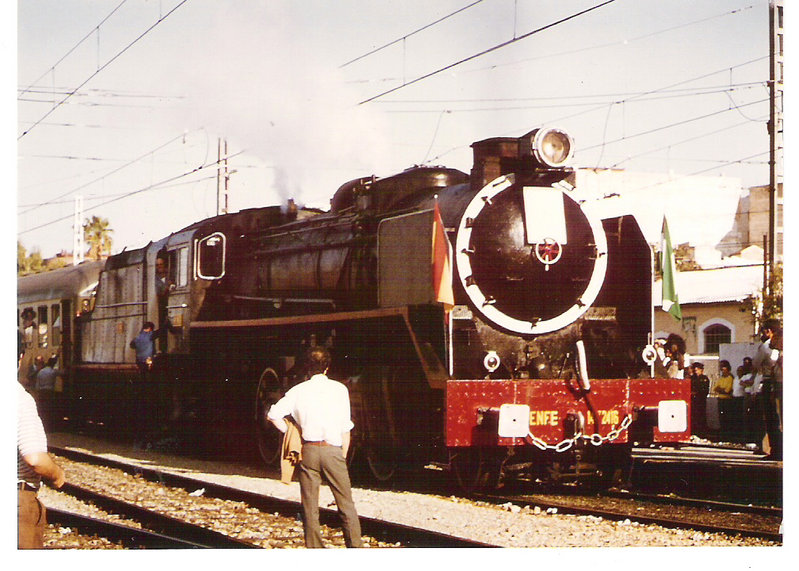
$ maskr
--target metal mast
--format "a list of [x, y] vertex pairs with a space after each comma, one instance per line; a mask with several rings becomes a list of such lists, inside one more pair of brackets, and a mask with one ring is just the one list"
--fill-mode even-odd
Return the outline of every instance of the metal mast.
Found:
[[220, 138], [218, 140], [217, 198], [217, 209], [216, 214], [219, 215], [228, 213], [229, 179], [230, 175], [228, 171], [228, 154], [227, 141]]
[[782, 217], [783, 189], [783, 48], [783, 0], [770, 0], [769, 7], [770, 67], [769, 80], [770, 104], [770, 116], [768, 126], [770, 151], [769, 164], [769, 226], [767, 260], [769, 279], [773, 274], [776, 264], [783, 260], [783, 237], [784, 229]]
[[85, 252], [84, 235], [82, 223], [83, 215], [83, 199], [82, 195], [75, 195], [75, 203], [73, 225], [73, 265], [77, 265], [85, 260]]

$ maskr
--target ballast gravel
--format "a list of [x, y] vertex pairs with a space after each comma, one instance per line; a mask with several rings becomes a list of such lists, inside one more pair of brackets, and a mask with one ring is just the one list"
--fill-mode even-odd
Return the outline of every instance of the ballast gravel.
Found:
[[[497, 506], [451, 496], [439, 496], [399, 491], [382, 491], [355, 487], [352, 492], [359, 515], [432, 530], [506, 548], [627, 547], [687, 547], [776, 546], [772, 541], [639, 524], [633, 521], [611, 521], [592, 516], [565, 515], [533, 505], [519, 506], [511, 504]], [[264, 547], [302, 547], [301, 522], [294, 520], [274, 528], [274, 537], [270, 537], [258, 512], [240, 503], [216, 500], [213, 509], [200, 509], [194, 502], [202, 497], [201, 487], [192, 494], [186, 491], [170, 489], [118, 471], [61, 460], [65, 467], [67, 480], [78, 485], [123, 491], [130, 488], [141, 504], [149, 507], [161, 505], [169, 514], [192, 519], [235, 537], [259, 542]], [[158, 464], [167, 472], [177, 473], [201, 480], [300, 502], [299, 485], [296, 481], [286, 485], [275, 479], [266, 477], [256, 467], [228, 462], [214, 462], [163, 454], [158, 452], [135, 450], [130, 447], [89, 438], [57, 433], [48, 437], [51, 444], [106, 456], [110, 459], [140, 463], [150, 468]], [[69, 509], [74, 500], [52, 490], [42, 490], [40, 497], [46, 506]], [[329, 547], [344, 547], [339, 529], [324, 529], [325, 537]], [[59, 529], [48, 532], [48, 546], [55, 548], [76, 548], [61, 540]], [[320, 506], [333, 508], [335, 504], [330, 490], [323, 485], [320, 494]], [[392, 546], [367, 537], [366, 542], [369, 547], [387, 548]], [[81, 546], [77, 548], [102, 549], [106, 546]]]

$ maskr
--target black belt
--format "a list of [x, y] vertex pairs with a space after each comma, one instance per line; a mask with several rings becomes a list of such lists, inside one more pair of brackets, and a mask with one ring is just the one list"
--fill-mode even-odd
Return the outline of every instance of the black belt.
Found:
[[38, 488], [27, 482], [22, 481], [18, 481], [18, 490], [21, 491], [28, 491], [37, 492]]

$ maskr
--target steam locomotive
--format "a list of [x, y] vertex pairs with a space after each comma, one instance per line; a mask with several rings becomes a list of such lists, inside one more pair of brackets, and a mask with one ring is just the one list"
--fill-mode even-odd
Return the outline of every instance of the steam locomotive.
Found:
[[[618, 478], [629, 464], [632, 443], [677, 442], [690, 437], [688, 381], [653, 377], [651, 362], [652, 300], [652, 253], [633, 215], [602, 215], [601, 198], [582, 193], [569, 166], [574, 141], [562, 130], [542, 127], [521, 137], [492, 138], [473, 143], [474, 163], [470, 174], [444, 167], [417, 166], [388, 178], [364, 177], [345, 183], [333, 195], [329, 212], [287, 205], [250, 209], [205, 219], [144, 247], [108, 257], [86, 312], [69, 312], [74, 339], [60, 351], [65, 375], [64, 398], [74, 404], [73, 417], [121, 430], [143, 409], [137, 406], [144, 396], [152, 423], [215, 435], [221, 426], [235, 425], [268, 463], [278, 460], [281, 435], [266, 421], [265, 412], [292, 385], [305, 379], [300, 357], [308, 346], [324, 343], [334, 356], [330, 375], [349, 387], [355, 425], [352, 450], [376, 479], [387, 480], [398, 470], [427, 466], [450, 469], [463, 487], [490, 485], [509, 478], [563, 480]], [[143, 391], [129, 343], [146, 321], [154, 322], [163, 334], [151, 374], [158, 391]], [[34, 275], [19, 290], [36, 291]], [[20, 298], [20, 310], [37, 302]]]

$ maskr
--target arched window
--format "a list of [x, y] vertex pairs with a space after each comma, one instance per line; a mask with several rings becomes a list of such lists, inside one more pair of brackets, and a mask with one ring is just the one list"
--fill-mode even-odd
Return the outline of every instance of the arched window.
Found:
[[704, 353], [707, 354], [718, 354], [720, 344], [727, 343], [731, 343], [732, 339], [732, 332], [730, 328], [723, 324], [715, 323], [703, 329]]

